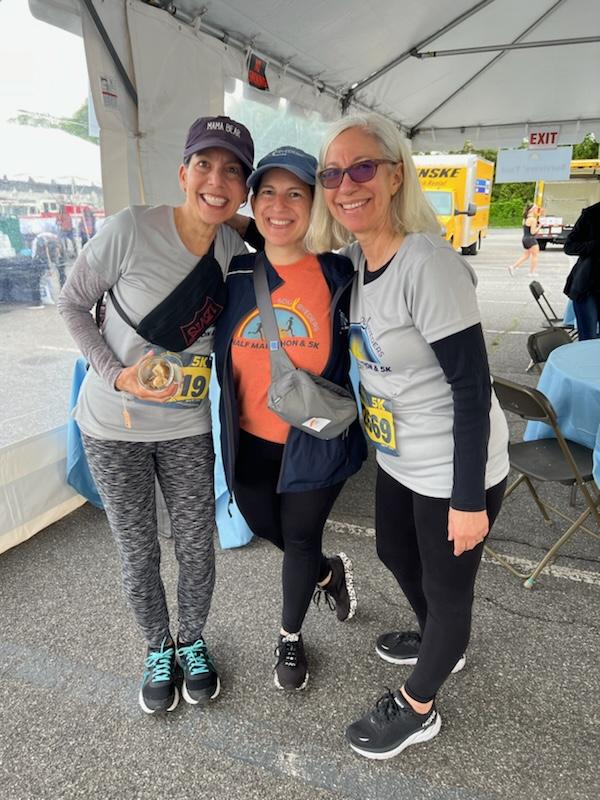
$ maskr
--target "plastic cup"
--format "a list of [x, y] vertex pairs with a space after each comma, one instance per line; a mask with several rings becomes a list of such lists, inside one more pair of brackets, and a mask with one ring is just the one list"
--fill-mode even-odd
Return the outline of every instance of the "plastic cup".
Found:
[[164, 357], [160, 356], [152, 356], [141, 363], [138, 369], [137, 377], [139, 385], [147, 390], [153, 392], [161, 392], [168, 388], [177, 381], [175, 365], [171, 361]]

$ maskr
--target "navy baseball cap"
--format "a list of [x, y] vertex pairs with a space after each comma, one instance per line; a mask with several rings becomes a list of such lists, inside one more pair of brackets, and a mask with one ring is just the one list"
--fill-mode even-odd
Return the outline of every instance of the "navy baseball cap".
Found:
[[316, 181], [317, 159], [313, 156], [297, 148], [290, 146], [285, 146], [276, 149], [263, 157], [258, 163], [257, 167], [247, 179], [247, 187], [254, 189], [264, 173], [273, 168], [279, 168], [284, 169], [292, 173], [306, 184], [314, 186]]
[[188, 132], [183, 154], [184, 159], [200, 151], [215, 147], [223, 148], [233, 153], [243, 165], [246, 176], [253, 170], [254, 144], [249, 131], [244, 125], [226, 116], [217, 116], [215, 117], [201, 117], [195, 120]]

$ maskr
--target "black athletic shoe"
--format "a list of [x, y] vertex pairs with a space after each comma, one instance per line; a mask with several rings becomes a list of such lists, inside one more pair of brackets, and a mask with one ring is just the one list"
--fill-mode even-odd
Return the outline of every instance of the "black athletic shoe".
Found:
[[346, 737], [354, 751], [368, 758], [382, 760], [393, 757], [410, 745], [428, 741], [436, 736], [441, 726], [441, 719], [434, 705], [428, 714], [419, 714], [414, 711], [399, 690], [392, 693], [388, 690], [365, 716], [348, 727]]
[[178, 642], [176, 657], [183, 673], [182, 693], [185, 701], [190, 705], [205, 704], [219, 695], [220, 691], [220, 680], [215, 666], [203, 638], [199, 637], [195, 642], [189, 644]]
[[150, 714], [165, 711], [169, 712], [175, 709], [179, 701], [179, 692], [176, 684], [177, 670], [174, 645], [164, 639], [159, 650], [153, 650], [149, 647], [145, 663], [145, 668], [139, 693], [138, 700], [143, 712]]
[[279, 635], [278, 644], [275, 650], [277, 661], [273, 669], [275, 685], [281, 689], [293, 691], [303, 690], [307, 684], [309, 676], [307, 662], [303, 644], [302, 634], [295, 634]]
[[[376, 653], [384, 660], [395, 664], [414, 665], [417, 663], [421, 641], [421, 637], [419, 633], [415, 631], [394, 631], [383, 634], [378, 637], [376, 644]], [[463, 669], [466, 662], [466, 658], [464, 654], [458, 661], [452, 670], [452, 673], [456, 673]]]
[[328, 560], [331, 571], [331, 578], [326, 586], [319, 586], [313, 596], [313, 601], [318, 607], [323, 594], [328, 607], [335, 610], [338, 620], [344, 621], [352, 618], [356, 612], [357, 602], [353, 579], [353, 567], [350, 558], [345, 553], [341, 552]]

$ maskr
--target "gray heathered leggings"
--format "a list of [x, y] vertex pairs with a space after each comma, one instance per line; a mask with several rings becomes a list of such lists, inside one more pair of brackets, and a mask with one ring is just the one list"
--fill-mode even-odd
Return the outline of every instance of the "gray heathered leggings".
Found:
[[195, 641], [202, 633], [209, 611], [215, 580], [214, 533], [215, 526], [213, 476], [214, 458], [212, 437], [210, 433], [170, 441], [148, 442], [129, 442], [98, 439], [81, 435], [91, 472], [103, 502], [111, 530], [117, 543], [121, 560], [123, 584], [129, 603], [150, 647], [159, 647], [164, 637], [169, 636], [169, 619], [163, 583], [160, 576], [160, 548], [157, 529], [155, 495], [155, 475], [160, 484], [170, 516], [175, 553], [179, 566], [178, 594], [179, 640], [187, 642]]

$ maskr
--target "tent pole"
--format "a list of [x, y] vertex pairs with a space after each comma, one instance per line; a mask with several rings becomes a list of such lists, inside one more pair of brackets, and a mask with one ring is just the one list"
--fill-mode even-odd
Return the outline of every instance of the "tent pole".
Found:
[[[499, 53], [485, 65], [433, 109], [412, 126], [410, 133], [410, 138], [414, 138], [420, 127], [432, 116], [466, 88], [468, 86], [501, 59], [505, 56], [505, 51]], [[513, 43], [516, 43], [532, 31], [561, 5], [566, 1], [564, 0], [557, 0], [552, 7], [545, 12], [519, 35], [515, 39]]]
[[460, 55], [491, 52], [500, 50], [505, 51], [535, 48], [585, 44], [595, 43], [600, 41], [600, 36], [591, 36], [589, 37], [571, 38], [567, 39], [545, 40], [532, 42], [492, 45], [456, 49], [418, 52], [411, 53], [414, 57], [419, 59], [434, 58], [446, 56]]

